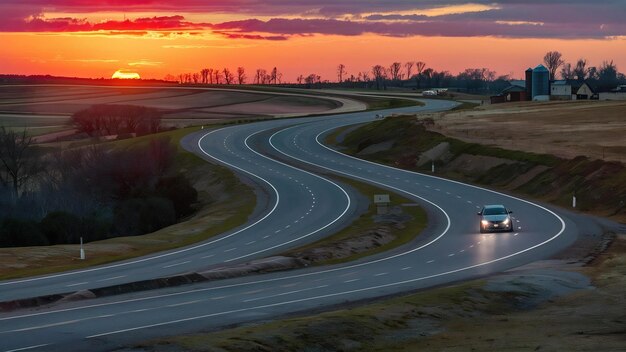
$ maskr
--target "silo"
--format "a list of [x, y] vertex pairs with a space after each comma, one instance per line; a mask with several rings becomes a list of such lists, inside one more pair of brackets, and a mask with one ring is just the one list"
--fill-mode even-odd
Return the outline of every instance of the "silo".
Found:
[[543, 65], [539, 65], [533, 69], [532, 76], [532, 99], [536, 101], [536, 97], [540, 96], [542, 98], [538, 98], [538, 100], [549, 100], [550, 89], [549, 84], [549, 72], [547, 68]]
[[528, 68], [525, 72], [525, 84], [526, 96], [526, 100], [532, 100], [532, 78], [533, 70], [532, 68]]

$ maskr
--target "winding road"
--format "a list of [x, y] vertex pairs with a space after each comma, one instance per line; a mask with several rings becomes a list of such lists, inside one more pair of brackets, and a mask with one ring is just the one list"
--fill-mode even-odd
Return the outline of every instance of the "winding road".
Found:
[[[335, 174], [363, 181], [405, 196], [420, 204], [429, 213], [429, 226], [414, 242], [391, 251], [346, 264], [289, 271], [64, 303], [49, 307], [0, 314], [0, 351], [53, 350], [111, 350], [142, 340], [276, 317], [288, 313], [301, 312], [423, 288], [498, 272], [547, 257], [571, 244], [578, 235], [577, 225], [565, 215], [541, 205], [479, 187], [380, 165], [345, 155], [323, 145], [324, 136], [339, 127], [372, 121], [375, 115], [372, 111], [314, 118], [269, 121], [228, 127], [213, 131], [199, 131], [184, 139], [184, 146], [211, 161], [228, 166], [263, 189], [265, 209], [247, 225], [197, 245], [156, 255], [92, 269], [0, 283], [0, 301], [39, 295], [65, 292], [176, 274], [229, 262], [236, 263], [268, 256], [324, 237], [347, 225], [359, 212], [360, 196], [349, 188], [332, 180], [327, 174]], [[476, 211], [484, 204], [501, 203], [514, 211], [516, 231], [512, 233], [478, 234]], [[448, 110], [454, 103], [438, 100], [425, 100], [426, 106], [389, 110], [382, 113]]]

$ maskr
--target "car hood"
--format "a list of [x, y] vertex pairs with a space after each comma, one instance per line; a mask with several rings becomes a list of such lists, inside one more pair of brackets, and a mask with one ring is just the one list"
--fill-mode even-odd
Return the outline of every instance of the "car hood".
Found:
[[500, 214], [502, 215], [483, 215], [483, 220], [501, 222], [508, 218], [508, 215], [504, 214]]

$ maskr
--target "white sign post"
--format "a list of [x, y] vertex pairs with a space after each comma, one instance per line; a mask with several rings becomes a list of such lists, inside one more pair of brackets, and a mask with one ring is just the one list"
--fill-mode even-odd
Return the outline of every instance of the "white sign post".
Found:
[[81, 260], [85, 260], [85, 253], [83, 247], [83, 239], [84, 238], [80, 237], [80, 258]]
[[572, 201], [572, 207], [575, 208], [576, 208], [576, 196], [573, 196]]

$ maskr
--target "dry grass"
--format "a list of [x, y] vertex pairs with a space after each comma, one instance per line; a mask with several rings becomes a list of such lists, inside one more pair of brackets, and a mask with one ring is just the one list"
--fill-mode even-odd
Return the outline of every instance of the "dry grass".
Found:
[[522, 150], [530, 152], [550, 154], [570, 159], [580, 155], [587, 156], [593, 159], [602, 159], [626, 162], [626, 102], [610, 101], [581, 101], [577, 102], [547, 102], [543, 103], [527, 102], [501, 104], [481, 106], [474, 109], [446, 113], [437, 118], [437, 126], [435, 130], [449, 136], [469, 142], [499, 146], [507, 149]]

